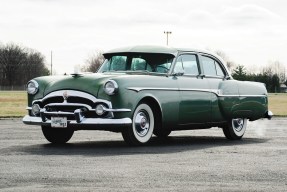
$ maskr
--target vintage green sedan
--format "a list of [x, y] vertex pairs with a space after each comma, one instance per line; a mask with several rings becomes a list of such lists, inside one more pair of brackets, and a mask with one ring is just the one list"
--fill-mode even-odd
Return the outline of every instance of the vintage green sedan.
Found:
[[68, 141], [76, 130], [104, 130], [122, 133], [124, 140], [131, 145], [142, 145], [149, 142], [153, 134], [159, 137], [166, 137], [173, 131], [178, 130], [201, 129], [216, 127], [222, 128], [226, 138], [233, 140], [241, 139], [245, 132], [248, 120], [252, 121], [262, 118], [272, 118], [272, 112], [268, 110], [268, 101], [267, 92], [264, 84], [256, 82], [238, 81], [232, 78], [223, 60], [211, 53], [205, 51], [190, 49], [180, 49], [156, 46], [135, 46], [111, 50], [104, 54], [105, 60], [96, 74], [75, 74], [60, 76], [37, 77], [27, 83], [28, 101], [28, 114], [23, 119], [24, 124], [40, 125], [45, 138], [52, 143], [64, 143]]

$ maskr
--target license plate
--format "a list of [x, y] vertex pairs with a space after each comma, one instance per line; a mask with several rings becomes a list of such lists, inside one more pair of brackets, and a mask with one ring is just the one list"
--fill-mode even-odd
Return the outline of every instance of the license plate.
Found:
[[67, 117], [51, 117], [51, 127], [60, 128], [66, 128], [67, 126]]

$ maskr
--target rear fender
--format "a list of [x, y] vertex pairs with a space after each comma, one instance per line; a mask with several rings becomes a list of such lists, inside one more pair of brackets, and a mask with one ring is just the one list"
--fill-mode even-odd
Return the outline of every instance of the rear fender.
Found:
[[268, 108], [267, 92], [264, 84], [256, 82], [244, 81], [229, 80], [221, 82], [219, 86], [219, 90], [220, 94], [218, 95], [219, 99], [219, 107], [224, 117], [229, 119], [232, 118], [236, 118], [240, 117], [243, 118], [247, 118], [251, 120], [255, 120], [264, 117]]

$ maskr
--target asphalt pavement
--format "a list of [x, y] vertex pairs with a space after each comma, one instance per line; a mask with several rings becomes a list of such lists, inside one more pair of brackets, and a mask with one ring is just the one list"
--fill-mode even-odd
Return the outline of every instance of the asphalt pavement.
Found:
[[148, 146], [140, 147], [128, 147], [122, 139], [121, 134], [101, 131], [78, 131], [66, 145], [53, 145], [48, 143], [43, 136], [40, 127], [24, 125], [20, 119], [0, 120], [0, 191], [140, 191], [287, 191], [287, 118], [275, 118], [270, 121], [266, 120], [261, 120], [254, 122], [249, 122], [244, 138], [239, 141], [230, 141], [225, 138], [221, 129], [215, 128], [204, 130], [182, 131], [173, 132], [167, 140], [161, 140], [154, 137]]

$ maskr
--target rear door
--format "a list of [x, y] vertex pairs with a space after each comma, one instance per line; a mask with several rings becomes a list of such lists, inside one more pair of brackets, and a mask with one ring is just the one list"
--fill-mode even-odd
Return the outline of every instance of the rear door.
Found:
[[[225, 99], [227, 103], [234, 103], [234, 99], [239, 99], [234, 97], [230, 98], [219, 97], [221, 91], [220, 91], [222, 86], [224, 86], [222, 83], [225, 81], [229, 81], [225, 78], [227, 73], [223, 65], [219, 60], [212, 56], [207, 54], [201, 54], [200, 56], [199, 54], [200, 61], [202, 68], [204, 76], [204, 77], [208, 82], [209, 87], [211, 92], [214, 92], [211, 96], [211, 121], [214, 122], [219, 122], [223, 120], [222, 113], [221, 114], [219, 99]], [[234, 87], [235, 90], [238, 87]]]

